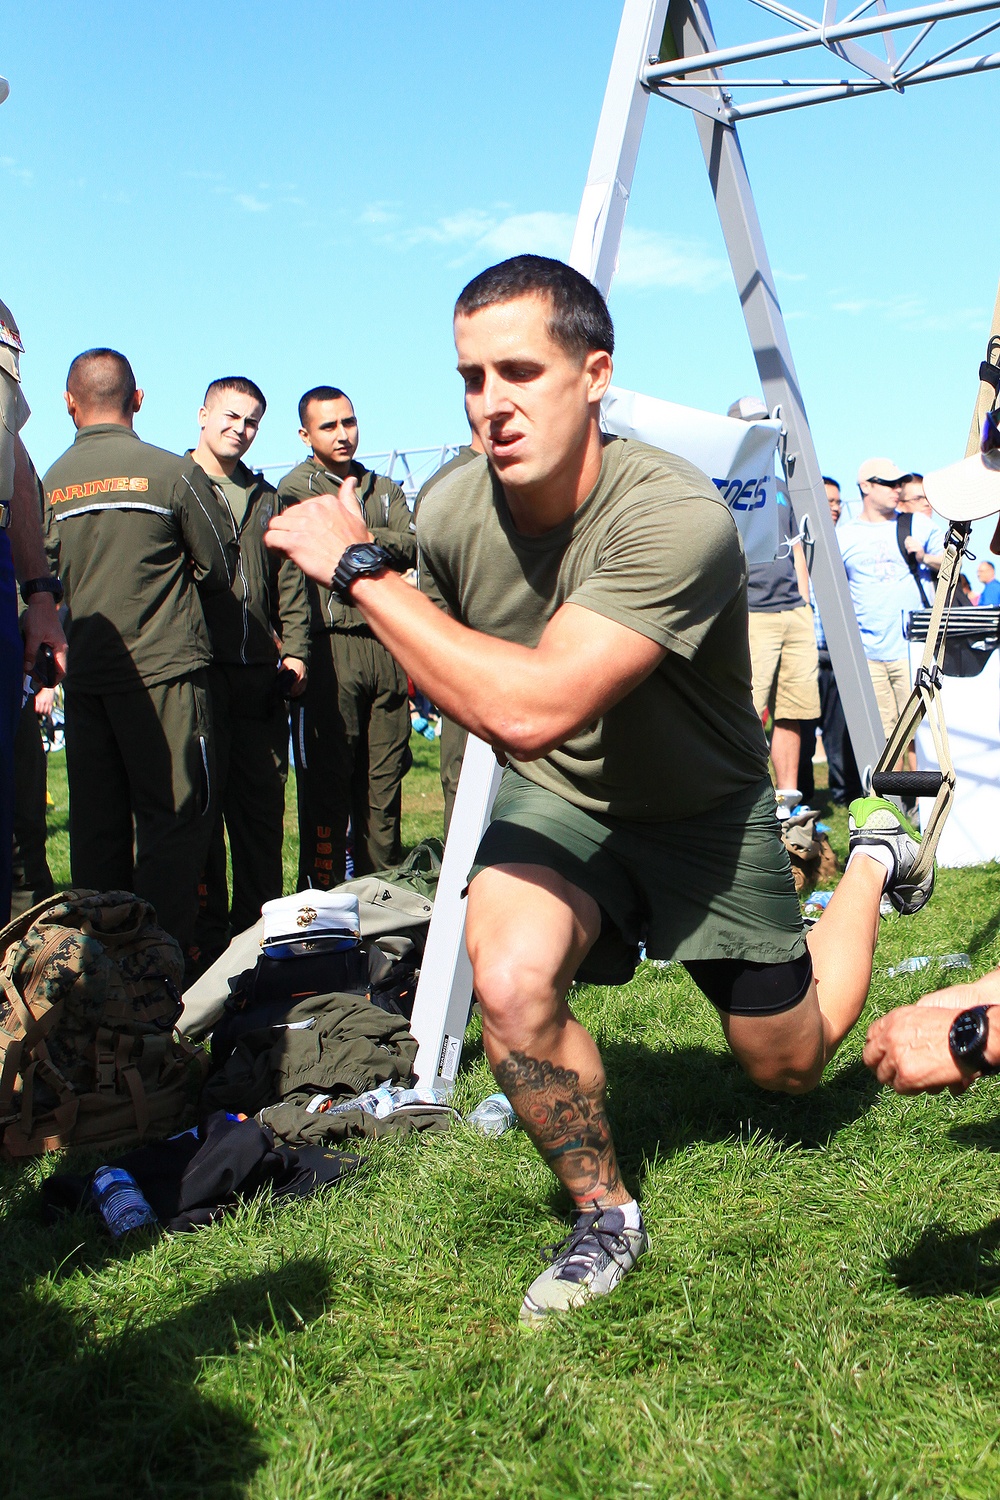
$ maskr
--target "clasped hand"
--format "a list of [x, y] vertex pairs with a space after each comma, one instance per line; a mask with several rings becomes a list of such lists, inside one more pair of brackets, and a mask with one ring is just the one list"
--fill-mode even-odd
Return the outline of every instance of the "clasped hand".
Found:
[[291, 559], [309, 577], [318, 583], [328, 587], [344, 552], [349, 546], [372, 541], [357, 494], [357, 479], [350, 477], [344, 480], [337, 494], [313, 497], [289, 506], [271, 519], [265, 537], [266, 545]]

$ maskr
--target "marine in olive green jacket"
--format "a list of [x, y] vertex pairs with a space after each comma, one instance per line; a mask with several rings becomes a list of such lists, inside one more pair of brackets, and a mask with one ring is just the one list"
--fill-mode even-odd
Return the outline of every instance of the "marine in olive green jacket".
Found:
[[283, 654], [308, 663], [310, 639], [310, 607], [305, 578], [299, 567], [264, 545], [264, 537], [270, 518], [284, 507], [277, 491], [262, 475], [239, 461], [228, 483], [236, 483], [246, 491], [245, 511], [239, 520], [226, 497], [226, 486], [207, 477], [219, 504], [225, 539], [236, 544], [239, 556], [229, 593], [206, 596], [203, 602], [215, 661], [235, 665], [276, 665], [278, 658], [277, 636]]
[[[416, 565], [417, 553], [414, 523], [402, 489], [391, 479], [368, 470], [357, 461], [351, 461], [350, 474], [358, 480], [357, 498], [364, 510], [365, 520], [377, 544], [388, 552], [397, 571], [404, 572]], [[278, 494], [286, 505], [316, 495], [336, 493], [342, 480], [329, 471], [313, 454], [307, 459], [294, 468], [278, 483]], [[308, 585], [312, 609], [312, 630], [314, 635], [330, 630], [365, 626], [361, 612], [331, 594], [329, 590], [310, 581]]]
[[81, 427], [71, 448], [44, 475], [47, 545], [51, 563], [62, 579], [68, 611], [66, 630], [69, 646], [67, 685], [82, 692], [107, 693], [166, 683], [209, 664], [211, 649], [200, 596], [228, 595], [237, 560], [237, 542], [220, 529], [217, 498], [202, 470], [194, 462], [141, 441], [130, 428], [112, 422]]

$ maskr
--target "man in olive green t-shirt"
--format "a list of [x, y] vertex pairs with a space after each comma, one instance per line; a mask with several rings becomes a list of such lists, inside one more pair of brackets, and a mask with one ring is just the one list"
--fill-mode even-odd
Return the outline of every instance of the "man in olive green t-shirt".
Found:
[[[439, 751], [439, 773], [444, 805], [444, 833], [447, 840], [465, 752], [467, 732], [461, 725], [446, 715], [442, 715]], [[484, 450], [477, 435], [473, 433], [471, 442], [460, 447], [457, 453], [425, 482], [416, 498], [413, 511], [414, 521], [418, 520], [420, 508], [430, 491], [456, 470], [471, 462]], [[421, 567], [418, 553], [418, 586], [441, 608], [447, 608], [430, 572]]]
[[687, 462], [639, 443], [603, 437], [599, 409], [612, 375], [613, 328], [602, 297], [582, 275], [557, 261], [525, 255], [486, 270], [465, 288], [455, 308], [455, 338], [468, 413], [486, 454], [444, 479], [424, 502], [418, 526], [419, 549], [453, 619], [391, 575], [346, 486], [331, 500], [308, 502], [272, 522], [267, 539], [315, 578], [331, 579], [437, 705], [495, 747], [508, 766], [470, 878], [466, 933], [488, 1060], [527, 1132], [576, 1203], [575, 1228], [526, 1295], [520, 1316], [528, 1325], [614, 1289], [648, 1244], [641, 1213], [618, 1168], [606, 1107], [604, 1071], [596, 1045], [566, 1004], [573, 977], [616, 983], [631, 978], [643, 940], [650, 958], [679, 958], [717, 1008], [728, 1043], [747, 1073], [763, 1087], [797, 1094], [810, 1088], [860, 1013], [868, 990], [882, 885], [891, 887], [889, 834], [856, 857], [807, 945], [766, 770], [767, 750], [751, 697], [744, 556], [734, 522], [712, 482]]
[[[351, 831], [354, 874], [359, 876], [392, 867], [400, 861], [401, 782], [409, 766], [410, 721], [406, 675], [356, 609], [330, 592], [328, 580], [310, 583], [312, 653], [309, 685], [292, 711], [292, 739], [295, 758], [300, 840], [299, 888], [334, 886], [344, 880], [348, 826]], [[416, 539], [410, 511], [400, 487], [393, 480], [365, 469], [355, 458], [359, 427], [352, 402], [338, 387], [320, 386], [307, 391], [299, 401], [300, 437], [310, 448], [310, 456], [281, 479], [277, 492], [286, 506], [314, 495], [335, 494], [344, 480], [352, 478], [368, 527], [390, 557], [390, 566], [403, 573], [416, 563]]]

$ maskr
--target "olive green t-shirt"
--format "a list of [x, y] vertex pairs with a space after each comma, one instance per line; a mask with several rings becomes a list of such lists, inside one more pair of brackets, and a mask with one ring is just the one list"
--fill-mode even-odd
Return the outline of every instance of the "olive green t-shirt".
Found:
[[210, 475], [211, 481], [223, 494], [232, 512], [237, 529], [241, 527], [245, 518], [250, 490], [255, 482], [256, 476], [239, 464], [232, 476]]
[[669, 820], [693, 815], [758, 782], [767, 772], [767, 746], [751, 695], [745, 560], [735, 522], [711, 481], [688, 461], [633, 440], [611, 438], [605, 445], [599, 482], [571, 518], [540, 537], [525, 537], [515, 530], [501, 487], [483, 457], [458, 469], [435, 485], [420, 507], [417, 528], [422, 563], [451, 614], [473, 629], [530, 647], [537, 644], [549, 619], [567, 601], [611, 619], [657, 642], [668, 652], [659, 667], [602, 718], [538, 761], [510, 761], [519, 774], [589, 811], [630, 819]]

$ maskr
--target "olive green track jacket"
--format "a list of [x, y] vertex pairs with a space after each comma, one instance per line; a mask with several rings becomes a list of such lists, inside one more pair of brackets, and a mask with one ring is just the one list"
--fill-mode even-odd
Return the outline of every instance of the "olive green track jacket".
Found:
[[229, 592], [237, 558], [237, 544], [220, 526], [218, 499], [201, 469], [194, 462], [141, 441], [131, 429], [117, 424], [97, 424], [80, 429], [72, 446], [44, 475], [47, 546], [51, 564], [61, 575], [67, 605], [68, 687], [97, 694], [165, 683], [209, 664], [212, 655], [201, 599]]
[[[356, 461], [351, 463], [351, 473], [358, 481], [358, 498], [363, 507], [366, 523], [376, 543], [390, 553], [394, 570], [404, 572], [416, 565], [417, 550], [414, 523], [402, 489], [391, 479], [368, 470]], [[287, 506], [314, 495], [333, 494], [340, 486], [341, 480], [327, 470], [313, 455], [295, 467], [279, 482], [278, 493]], [[317, 635], [327, 631], [364, 627], [365, 623], [361, 612], [342, 601], [327, 588], [309, 582], [309, 591], [312, 613], [312, 633]]]
[[247, 489], [247, 506], [242, 522], [237, 521], [222, 488], [209, 482], [219, 510], [218, 524], [227, 541], [237, 548], [237, 563], [230, 591], [204, 598], [204, 606], [215, 661], [231, 665], [275, 665], [279, 656], [274, 636], [280, 638], [282, 653], [308, 663], [310, 640], [310, 608], [305, 577], [297, 565], [265, 546], [263, 538], [271, 517], [284, 507], [276, 489], [260, 474], [239, 463], [233, 476]]

